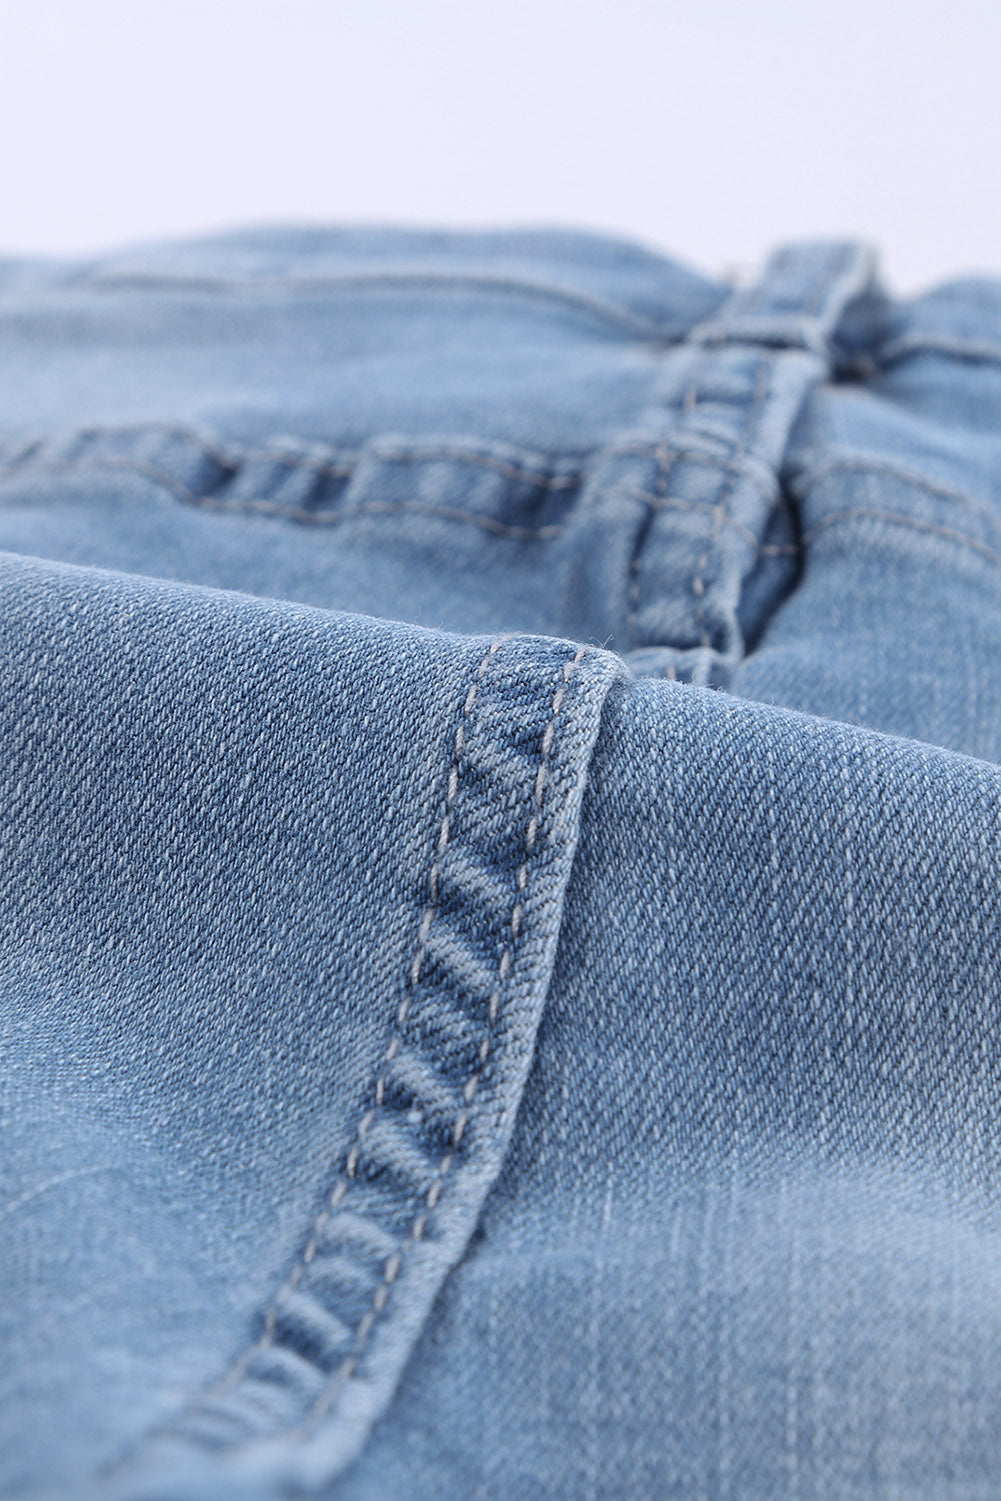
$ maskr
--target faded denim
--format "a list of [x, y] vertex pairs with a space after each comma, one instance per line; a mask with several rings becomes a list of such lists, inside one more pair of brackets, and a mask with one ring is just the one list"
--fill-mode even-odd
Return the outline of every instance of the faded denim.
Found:
[[794, 245], [736, 290], [631, 245], [586, 235], [271, 230], [139, 250], [89, 263], [0, 262], [0, 802], [0, 1122], [0, 1487], [9, 1498], [156, 1501], [708, 1498], [997, 1498], [1001, 1479], [1001, 282], [961, 280], [904, 303], [884, 292], [864, 246]]

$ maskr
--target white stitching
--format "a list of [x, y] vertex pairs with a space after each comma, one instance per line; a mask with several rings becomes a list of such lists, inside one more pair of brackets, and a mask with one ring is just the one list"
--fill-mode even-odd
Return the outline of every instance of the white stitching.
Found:
[[[444, 446], [404, 448], [373, 447], [356, 451], [340, 462], [316, 459], [308, 455], [279, 450], [227, 450], [212, 446], [193, 432], [164, 425], [153, 429], [187, 442], [223, 469], [234, 472], [257, 462], [275, 463], [294, 471], [302, 469], [324, 477], [347, 478], [364, 462], [372, 460], [399, 464], [450, 461], [488, 469], [538, 488], [559, 490], [575, 488], [580, 482], [579, 472], [554, 475], [543, 470], [534, 470], [480, 451]], [[81, 455], [78, 459], [49, 461], [31, 458], [31, 453], [45, 440], [38, 438], [22, 445], [17, 456], [0, 468], [3, 473], [16, 473], [54, 463], [71, 465], [102, 461], [102, 455]], [[84, 438], [135, 431], [137, 435], [148, 429], [81, 429], [78, 435]], [[106, 456], [124, 464], [133, 461], [131, 454]], [[563, 455], [579, 460], [584, 455]]]
[[[705, 575], [711, 555], [725, 523], [729, 518], [727, 505], [736, 480], [736, 469], [732, 470], [718, 493], [711, 531], [705, 548], [697, 561], [690, 590], [696, 597], [695, 618], [701, 632], [701, 646], [706, 650], [712, 645], [705, 617]], [[760, 362], [756, 372], [752, 403], [745, 417], [740, 440], [734, 452], [734, 459], [741, 457], [746, 451], [750, 442], [757, 417], [768, 395], [774, 358], [765, 357]]]
[[[774, 473], [758, 463], [752, 456], [744, 455], [739, 460], [732, 450], [728, 455], [714, 454], [703, 449], [676, 443], [663, 443], [657, 444], [637, 442], [629, 444], [613, 445], [600, 451], [600, 458], [623, 456], [643, 456], [699, 463], [716, 469], [733, 470], [758, 487], [767, 499], [773, 499], [778, 489]], [[615, 486], [599, 493], [598, 499]]]
[[[529, 863], [536, 847], [549, 763], [555, 741], [556, 722], [564, 704], [568, 682], [588, 650], [583, 646], [564, 664], [540, 747], [540, 758], [532, 789], [532, 808], [524, 838], [524, 855], [516, 876], [516, 893], [508, 924], [509, 933], [498, 964], [497, 979], [487, 1003], [487, 1031], [478, 1049], [476, 1066], [461, 1090], [464, 1103], [453, 1124], [449, 1146], [408, 1233], [384, 1263], [382, 1279], [373, 1296], [372, 1303], [354, 1330], [354, 1350], [346, 1356], [302, 1423], [284, 1434], [286, 1441], [301, 1441], [327, 1412], [346, 1381], [352, 1379], [378, 1317], [389, 1301], [391, 1290], [400, 1273], [406, 1252], [424, 1236], [431, 1213], [440, 1200], [444, 1181], [453, 1166], [469, 1120], [470, 1108], [491, 1051], [493, 1030], [499, 1016], [502, 990], [511, 966], [513, 948], [521, 932]], [[266, 1315], [262, 1334], [209, 1393], [220, 1397], [242, 1379], [255, 1355], [275, 1342], [279, 1301], [284, 1293], [297, 1285], [319, 1249], [320, 1239], [334, 1209], [341, 1203], [357, 1167], [360, 1146], [383, 1099], [387, 1065], [397, 1053], [410, 1005], [409, 992], [398, 1008], [394, 1036], [386, 1050], [375, 1088], [376, 1106], [363, 1113], [345, 1167], [315, 1224], [299, 1262], [282, 1286]], [[446, 793], [445, 811], [436, 841], [429, 881], [429, 894], [420, 925], [414, 959], [409, 974], [410, 988], [419, 978], [429, 932], [438, 905], [441, 860], [451, 835], [451, 808], [459, 786], [459, 766], [468, 722], [486, 671], [506, 638], [494, 640], [478, 667], [463, 704], [462, 716], [456, 731]]]
[[[118, 467], [139, 472], [176, 494], [184, 502], [221, 513], [268, 513], [315, 525], [331, 525], [369, 514], [425, 514], [476, 525], [494, 534], [516, 540], [555, 540], [566, 530], [557, 524], [533, 529], [506, 524], [486, 515], [418, 502], [367, 502], [345, 511], [316, 513], [259, 500], [228, 502], [196, 495], [174, 477], [152, 465], [126, 457], [108, 456], [62, 461], [35, 461], [0, 468], [0, 474], [13, 476], [36, 469], [63, 472], [85, 467]], [[901, 466], [863, 459], [841, 460], [799, 475], [789, 486], [791, 493], [801, 497], [822, 482], [840, 473], [870, 472], [899, 480], [932, 495], [955, 501], [997, 526], [998, 515], [963, 491], [929, 480]], [[1001, 553], [956, 529], [939, 526], [902, 514], [874, 508], [854, 508], [827, 517], [803, 536], [799, 544], [770, 544], [757, 542], [752, 531], [727, 513], [724, 522], [755, 543], [761, 556], [797, 556], [804, 545], [834, 521], [869, 516], [934, 534], [967, 546], [1000, 564]], [[634, 486], [618, 485], [601, 492], [595, 500], [614, 493], [630, 494], [654, 510], [716, 511], [710, 504], [657, 496]], [[659, 454], [662, 458], [700, 459], [755, 481], [756, 475], [744, 465], [672, 448], [653, 449], [640, 445], [619, 452]]]
[[936, 497], [954, 501], [986, 519], [996, 527], [999, 520], [998, 514], [988, 506], [962, 491], [926, 478], [905, 466], [874, 459], [859, 457], [834, 459], [811, 470], [804, 470], [797, 474], [789, 486], [791, 493], [800, 499], [806, 498], [808, 492], [827, 480], [842, 473], [873, 473], [897, 480]]
[[[657, 497], [642, 489], [623, 485], [619, 492], [646, 503], [653, 511], [676, 510], [700, 513], [715, 513], [719, 507], [709, 502], [693, 502], [670, 496]], [[725, 518], [727, 524], [741, 535], [755, 548], [759, 547], [759, 539], [750, 527], [728, 513]]]
[[876, 508], [857, 508], [833, 513], [822, 519], [802, 535], [801, 546], [810, 543], [820, 533], [833, 525], [847, 521], [869, 518], [905, 527], [961, 544], [1001, 566], [1001, 554], [990, 546], [962, 532], [901, 513], [880, 510]]
[[[107, 455], [64, 460], [40, 461], [0, 468], [0, 477], [15, 477], [36, 470], [59, 473], [94, 467], [119, 468], [139, 473], [172, 492], [185, 503], [218, 513], [275, 515], [306, 524], [320, 526], [337, 524], [368, 515], [428, 515], [476, 525], [495, 535], [515, 540], [553, 540], [562, 535], [566, 527], [557, 523], [535, 528], [501, 522], [489, 515], [425, 502], [367, 501], [342, 510], [326, 512], [282, 505], [260, 498], [229, 501], [212, 496], [197, 495], [174, 476], [152, 464], [126, 456]], [[716, 509], [709, 504], [656, 495], [635, 486], [619, 483], [597, 493], [590, 501], [591, 506], [613, 494], [626, 494], [642, 501], [653, 509], [708, 511]], [[663, 449], [664, 458], [692, 458], [760, 482], [751, 470], [702, 455]], [[758, 541], [752, 530], [731, 516], [727, 521], [757, 547]]]
[[[560, 684], [552, 700], [550, 718], [542, 737], [540, 759], [533, 785], [531, 813], [524, 838], [524, 856], [516, 876], [516, 896], [509, 920], [509, 933], [498, 964], [497, 980], [488, 1000], [487, 1015], [488, 1028], [479, 1049], [476, 1067], [461, 1090], [464, 1104], [453, 1125], [449, 1147], [439, 1163], [437, 1174], [409, 1231], [384, 1267], [383, 1281], [374, 1296], [372, 1305], [355, 1329], [355, 1349], [342, 1362], [302, 1425], [307, 1428], [327, 1412], [342, 1386], [354, 1375], [376, 1319], [388, 1300], [390, 1286], [396, 1279], [405, 1253], [423, 1237], [430, 1213], [438, 1203], [444, 1181], [451, 1170], [469, 1118], [469, 1110], [491, 1050], [493, 1030], [499, 1015], [502, 990], [512, 963], [512, 951], [521, 929], [529, 862], [535, 850], [550, 757], [555, 740], [556, 722], [564, 704], [568, 682], [588, 650], [580, 647], [574, 657], [563, 665]], [[476, 682], [470, 690], [457, 736], [449, 791], [454, 795], [464, 725], [475, 698], [479, 680], [501, 643], [496, 642], [480, 665]], [[432, 899], [426, 911], [418, 951], [420, 955], [437, 903], [437, 855], [432, 880]], [[445, 845], [439, 836], [439, 854]], [[449, 819], [447, 811], [443, 832]], [[298, 1436], [306, 1436], [301, 1427]]]
[[[653, 506], [637, 531], [630, 560], [626, 629], [628, 640], [634, 645], [638, 645], [637, 636], [640, 599], [641, 558], [655, 512]], [[711, 349], [708, 344], [702, 346], [692, 366], [690, 380], [680, 404], [683, 416], [687, 417], [695, 408], [700, 381], [711, 360]], [[663, 500], [674, 464], [683, 457], [683, 452], [663, 444], [655, 451], [658, 463], [656, 475], [654, 505]]]
[[199, 496], [169, 473], [143, 461], [110, 454], [62, 461], [39, 461], [23, 466], [0, 469], [0, 476], [18, 477], [22, 472], [39, 471], [60, 473], [89, 468], [117, 468], [139, 473], [168, 489], [186, 504], [221, 514], [254, 514], [275, 515], [306, 524], [319, 526], [338, 524], [369, 514], [424, 514], [474, 524], [494, 534], [515, 540], [549, 540], [560, 534], [561, 528], [555, 525], [532, 528], [503, 523], [488, 515], [420, 502], [365, 502], [343, 510], [324, 512], [280, 505], [258, 498], [228, 501], [211, 496]]
[[[438, 906], [441, 860], [450, 838], [452, 807], [458, 786], [459, 765], [469, 718], [475, 704], [483, 677], [505, 638], [494, 641], [480, 663], [464, 700], [462, 715], [454, 736], [452, 757], [446, 789], [445, 809], [436, 840], [428, 885], [428, 900], [422, 915], [415, 952], [408, 976], [409, 983], [397, 1011], [394, 1034], [386, 1049], [374, 1087], [375, 1107], [367, 1109], [360, 1118], [352, 1145], [347, 1154], [344, 1173], [340, 1175], [328, 1197], [327, 1204], [315, 1220], [309, 1239], [299, 1261], [280, 1288], [266, 1314], [262, 1334], [235, 1363], [225, 1377], [211, 1389], [211, 1395], [218, 1396], [229, 1390], [244, 1376], [254, 1356], [274, 1343], [280, 1299], [286, 1292], [296, 1287], [319, 1248], [320, 1239], [333, 1212], [341, 1202], [356, 1171], [363, 1141], [383, 1101], [388, 1067], [398, 1051], [410, 1007], [412, 990], [419, 980], [426, 949], [426, 941]], [[388, 1285], [395, 1278], [398, 1266], [389, 1273], [395, 1259], [391, 1256], [384, 1269], [384, 1283]]]

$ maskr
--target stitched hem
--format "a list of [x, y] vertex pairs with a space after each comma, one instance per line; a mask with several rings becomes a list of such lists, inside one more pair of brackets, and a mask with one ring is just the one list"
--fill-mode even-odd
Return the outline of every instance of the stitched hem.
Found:
[[371, 1092], [296, 1260], [247, 1346], [221, 1379], [102, 1482], [102, 1495], [139, 1499], [249, 1496], [259, 1486], [309, 1488], [329, 1483], [352, 1460], [390, 1397], [443, 1278], [462, 1253], [504, 1154], [527, 1073], [555, 953], [564, 892], [576, 843], [583, 786], [606, 690], [622, 665], [606, 654], [561, 643], [504, 638], [488, 646], [455, 713], [444, 801], [434, 847], [427, 852], [426, 904], [416, 923], [413, 955], [387, 1045], [374, 1066]]

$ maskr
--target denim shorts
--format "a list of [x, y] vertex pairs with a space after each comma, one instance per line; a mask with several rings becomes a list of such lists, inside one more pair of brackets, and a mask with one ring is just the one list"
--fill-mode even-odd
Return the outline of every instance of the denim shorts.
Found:
[[76, 262], [0, 261], [0, 1058], [0, 1495], [22, 1501], [619, 1501], [619, 1497], [997, 1499], [1001, 1471], [1001, 280], [957, 280], [906, 302], [885, 292], [866, 246], [821, 243], [780, 248], [748, 285], [729, 286], [634, 245], [580, 233], [264, 229]]

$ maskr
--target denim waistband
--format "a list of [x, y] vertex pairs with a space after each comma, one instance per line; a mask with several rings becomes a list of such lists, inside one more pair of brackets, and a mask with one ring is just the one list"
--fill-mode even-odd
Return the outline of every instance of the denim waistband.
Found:
[[[221, 516], [285, 523], [301, 531], [284, 545], [305, 551], [352, 542], [376, 556], [385, 545], [408, 551], [416, 567], [432, 537], [435, 569], [458, 527], [473, 529], [453, 550], [469, 573], [470, 558], [538, 580], [538, 629], [612, 644], [641, 671], [703, 682], [725, 682], [756, 620], [739, 617], [749, 577], [765, 568], [767, 583], [753, 595], [758, 616], [767, 611], [791, 574], [792, 533], [778, 480], [793, 424], [810, 389], [829, 374], [838, 354], [835, 337], [844, 309], [864, 296], [872, 281], [871, 255], [853, 245], [817, 245], [781, 250], [754, 287], [738, 290], [675, 340], [643, 354], [638, 407], [591, 448], [533, 448], [474, 433], [378, 432], [350, 447], [286, 437], [248, 444], [199, 424], [158, 421], [84, 424], [40, 435], [21, 432], [0, 444], [0, 483], [7, 510], [39, 511], [53, 488], [92, 507], [111, 503], [130, 539], [142, 532], [141, 508], [153, 495]], [[127, 273], [121, 267], [101, 274], [116, 286]], [[174, 526], [183, 550], [185, 520], [179, 511]], [[18, 549], [47, 551], [18, 534]], [[76, 554], [71, 561], [108, 561]]]
[[[0, 433], [0, 542], [17, 550], [383, 613], [385, 572], [400, 565], [395, 614], [420, 620], [422, 578], [437, 598], [444, 568], [451, 579], [449, 629], [528, 629], [611, 645], [640, 673], [724, 686], [796, 580], [814, 540], [844, 526], [909, 527], [993, 561], [1001, 555], [992, 405], [981, 444], [969, 429], [1001, 341], [1001, 299], [992, 283], [956, 283], [900, 306], [880, 291], [869, 250], [846, 242], [781, 248], [751, 285], [730, 292], [643, 252], [570, 236], [378, 237], [303, 234], [277, 243], [244, 239], [96, 264], [14, 299], [33, 338], [54, 319], [56, 353], [71, 339], [65, 320], [85, 316], [95, 359], [121, 346], [136, 364], [135, 299], [178, 301], [187, 318], [206, 318], [223, 354], [189, 422], [178, 417], [167, 359], [148, 357], [155, 379], [150, 399], [116, 393], [117, 411], [147, 409], [133, 420], [58, 422], [39, 432], [10, 421]], [[247, 392], [230, 411], [212, 383], [235, 378], [223, 355], [245, 325], [255, 338], [275, 319], [312, 407], [286, 433], [262, 426], [268, 415]], [[348, 328], [348, 351], [384, 349], [393, 384], [374, 417], [351, 405], [355, 369], [312, 363], [307, 327], [287, 301], [300, 296]], [[434, 427], [443, 414], [423, 405], [424, 386], [445, 386], [449, 414], [465, 368], [465, 426]], [[532, 360], [540, 361], [546, 391], [567, 390], [565, 409], [530, 415]], [[519, 597], [518, 612], [486, 611], [475, 577], [490, 577], [489, 598]], [[325, 385], [331, 393], [321, 438], [309, 438]], [[277, 571], [261, 575], [261, 538]], [[350, 552], [351, 574], [329, 583]], [[451, 301], [457, 294], [471, 299], [462, 318]], [[962, 430], [949, 434], [951, 412], [962, 413]], [[45, 364], [27, 381], [36, 397]], [[82, 392], [62, 407], [87, 408]], [[177, 308], [166, 325], [177, 340]]]

